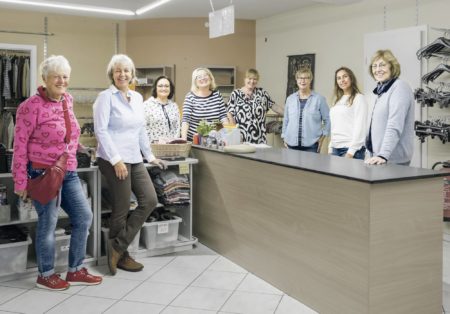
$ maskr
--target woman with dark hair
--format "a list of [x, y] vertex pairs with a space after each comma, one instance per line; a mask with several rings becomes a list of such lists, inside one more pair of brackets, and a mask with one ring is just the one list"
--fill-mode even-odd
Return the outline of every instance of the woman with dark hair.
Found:
[[329, 153], [333, 155], [364, 160], [365, 154], [365, 146], [364, 148], [367, 114], [367, 105], [363, 95], [360, 93], [354, 73], [348, 67], [341, 67], [335, 71], [335, 78], [334, 97], [335, 101], [330, 110], [331, 132], [331, 137], [329, 147]]
[[411, 87], [404, 81], [399, 78], [401, 72], [399, 63], [390, 50], [378, 50], [372, 58], [369, 69], [370, 74], [377, 82], [377, 86], [372, 92], [377, 96], [371, 107], [369, 130], [366, 140], [366, 147], [370, 153], [371, 157], [365, 161], [369, 164], [383, 164], [389, 161], [396, 164], [409, 165], [412, 158], [414, 147], [414, 96]]
[[152, 91], [152, 96], [144, 102], [144, 108], [147, 134], [148, 134], [150, 142], [158, 141], [161, 138], [167, 138], [171, 139], [180, 137], [180, 113], [177, 104], [171, 100], [175, 92], [175, 88], [173, 83], [167, 76], [159, 76], [155, 81]]

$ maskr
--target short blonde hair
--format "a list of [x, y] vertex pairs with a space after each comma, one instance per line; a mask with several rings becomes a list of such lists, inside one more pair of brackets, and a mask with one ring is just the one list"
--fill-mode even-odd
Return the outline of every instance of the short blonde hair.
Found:
[[384, 61], [390, 65], [391, 74], [391, 78], [397, 78], [399, 77], [401, 73], [401, 69], [400, 65], [398, 61], [391, 51], [392, 50], [379, 50], [375, 52], [374, 56], [373, 56], [369, 65], [369, 73], [374, 80], [375, 78], [373, 74], [372, 67], [372, 66], [374, 62], [380, 59], [384, 60]]
[[193, 71], [192, 76], [191, 92], [193, 92], [197, 91], [198, 87], [196, 83], [196, 79], [200, 72], [206, 72], [206, 73], [210, 78], [210, 84], [209, 89], [212, 91], [216, 90], [217, 87], [214, 76], [208, 68], [203, 68], [199, 67], [201, 68], [197, 68]]
[[259, 80], [260, 76], [259, 77], [259, 72], [255, 69], [251, 68], [247, 70], [245, 74], [245, 77], [248, 78], [251, 76], [253, 76], [257, 79], [255, 80]]
[[296, 80], [299, 75], [300, 77], [300, 74], [306, 74], [310, 77], [309, 78], [311, 82], [313, 79], [313, 74], [310, 68], [308, 67], [302, 67], [297, 70], [295, 74], [295, 76]]
[[132, 77], [130, 83], [136, 80], [136, 71], [135, 66], [132, 60], [127, 55], [121, 54], [115, 54], [111, 59], [107, 67], [107, 75], [111, 83], [114, 84], [114, 77], [113, 79], [114, 69], [116, 65], [130, 66], [131, 70], [131, 75]]
[[54, 72], [61, 72], [70, 76], [71, 71], [71, 67], [68, 61], [64, 56], [60, 55], [52, 55], [41, 62], [40, 67], [40, 72], [43, 79], [46, 80], [48, 77], [49, 73]]

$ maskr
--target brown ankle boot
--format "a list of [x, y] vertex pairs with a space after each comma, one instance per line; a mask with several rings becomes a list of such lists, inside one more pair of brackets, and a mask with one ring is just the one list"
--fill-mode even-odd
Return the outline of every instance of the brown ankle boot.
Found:
[[129, 254], [126, 250], [120, 259], [117, 264], [117, 267], [126, 271], [135, 272], [141, 271], [144, 267], [144, 265], [140, 263], [135, 261]]
[[108, 263], [110, 271], [112, 275], [115, 275], [117, 271], [117, 265], [119, 261], [121, 258], [121, 254], [118, 252], [113, 248], [111, 240], [108, 240], [108, 253], [107, 255], [108, 259]]

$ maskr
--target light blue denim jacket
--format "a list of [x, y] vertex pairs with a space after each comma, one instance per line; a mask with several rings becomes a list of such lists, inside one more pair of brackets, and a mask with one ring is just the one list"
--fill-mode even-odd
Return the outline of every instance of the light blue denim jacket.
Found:
[[[302, 133], [301, 146], [311, 146], [315, 144], [322, 135], [327, 136], [330, 134], [330, 127], [329, 108], [324, 97], [312, 91], [303, 110], [302, 125]], [[297, 91], [286, 98], [283, 122], [282, 134], [281, 136], [288, 145], [293, 146], [298, 146], [299, 121], [300, 107]]]

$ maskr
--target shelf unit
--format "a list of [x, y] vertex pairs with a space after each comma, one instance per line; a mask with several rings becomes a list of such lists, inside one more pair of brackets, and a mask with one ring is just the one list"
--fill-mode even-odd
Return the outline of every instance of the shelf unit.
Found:
[[215, 79], [217, 86], [217, 88], [223, 96], [225, 104], [227, 104], [232, 91], [236, 88], [236, 66], [204, 66], [211, 71]]
[[151, 92], [153, 87], [153, 83], [157, 77], [163, 75], [169, 77], [175, 83], [175, 65], [159, 65], [161, 66], [137, 67], [136, 68], [136, 76], [138, 81], [135, 86], [135, 90], [140, 93], [144, 98], [145, 101], [151, 96]]
[[[99, 188], [99, 172], [97, 167], [92, 167], [88, 168], [80, 168], [76, 170], [80, 178], [87, 182], [89, 196], [92, 200], [91, 204], [94, 215], [88, 238], [85, 263], [96, 263], [98, 254], [97, 249], [97, 237], [98, 233], [97, 225], [98, 225], [96, 212], [98, 212], [99, 200], [98, 194]], [[36, 226], [37, 219], [32, 219], [20, 220], [18, 209], [17, 210], [18, 196], [14, 192], [14, 183], [11, 173], [0, 173], [0, 184], [6, 185], [7, 191], [7, 198], [10, 206], [11, 214], [11, 220], [8, 222], [0, 222], [0, 233], [2, 226], [15, 225], [26, 227], [28, 230], [32, 230]], [[35, 255], [34, 251], [35, 239], [32, 237], [32, 243], [28, 248], [28, 254], [32, 257], [28, 259], [27, 266], [25, 273], [32, 273], [37, 271], [37, 267], [35, 261]], [[67, 216], [60, 216], [58, 220], [57, 228], [67, 226], [70, 222]], [[55, 265], [55, 269], [58, 271], [65, 271], [68, 265], [60, 266]], [[7, 274], [0, 276], [2, 278], [16, 277], [21, 274], [13, 273], [15, 274]]]
[[[193, 165], [198, 163], [198, 159], [188, 158], [182, 161], [172, 161], [168, 162], [169, 169], [173, 170], [187, 164], [189, 169], [190, 195], [190, 203], [185, 205], [166, 206], [164, 207], [176, 212], [176, 215], [182, 218], [178, 231], [178, 239], [176, 243], [163, 248], [147, 249], [141, 246], [139, 248], [136, 252], [130, 252], [131, 255], [138, 258], [143, 257], [160, 255], [192, 249], [194, 245], [198, 242], [198, 239], [193, 236], [192, 226], [193, 216]], [[107, 263], [107, 259], [105, 255], [102, 255], [102, 252], [106, 252], [100, 233], [97, 239], [98, 243], [97, 244], [99, 248], [98, 264], [102, 265]], [[97, 217], [98, 225], [97, 230], [101, 230], [102, 215], [110, 213], [110, 210], [100, 210]], [[154, 166], [146, 163], [146, 167], [149, 169]], [[101, 192], [101, 186], [99, 190]]]

